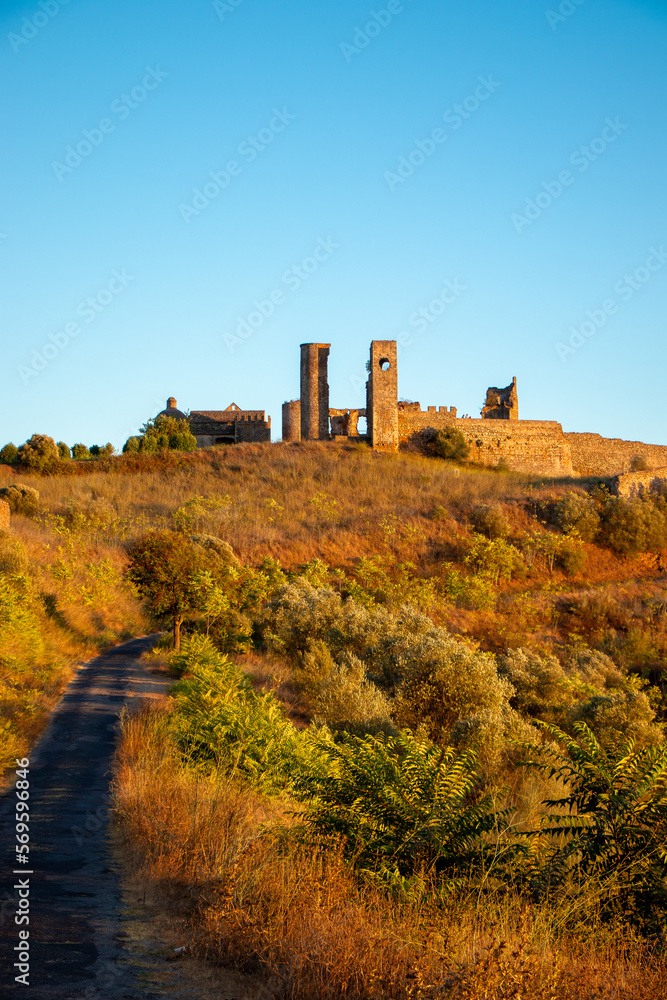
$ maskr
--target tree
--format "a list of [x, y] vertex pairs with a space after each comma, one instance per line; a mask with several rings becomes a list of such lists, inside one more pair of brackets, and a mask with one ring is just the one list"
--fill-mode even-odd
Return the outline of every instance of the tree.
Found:
[[88, 447], [81, 443], [73, 444], [72, 455], [75, 460], [86, 460], [91, 457], [91, 453], [88, 448]]
[[[141, 427], [140, 432], [141, 437], [137, 438], [139, 450], [148, 452], [174, 450], [192, 452], [197, 449], [197, 441], [192, 433], [191, 426], [188, 420], [162, 415], [149, 420]], [[132, 451], [138, 450], [128, 444], [134, 439], [130, 438], [123, 450]]]
[[57, 447], [60, 459], [66, 461], [71, 460], [71, 452], [69, 447], [66, 443], [61, 441], [57, 443]]
[[130, 566], [127, 575], [140, 594], [148, 603], [153, 616], [157, 621], [167, 619], [172, 621], [175, 651], [180, 649], [180, 629], [184, 620], [199, 611], [201, 602], [200, 583], [202, 571], [208, 569], [206, 553], [181, 534], [168, 531], [160, 531], [148, 535], [137, 541], [130, 549]]
[[18, 450], [18, 464], [25, 469], [38, 472], [47, 472], [59, 461], [58, 449], [54, 440], [46, 435], [35, 434], [24, 444]]
[[13, 443], [9, 443], [0, 450], [0, 464], [15, 465], [18, 460], [18, 448]]
[[457, 429], [453, 427], [448, 427], [437, 432], [434, 439], [434, 447], [436, 455], [444, 460], [465, 461], [468, 457], [469, 451], [468, 446], [462, 433]]
[[102, 447], [96, 444], [90, 447], [90, 455], [95, 458], [106, 457], [113, 455], [115, 449], [111, 443], [108, 443]]

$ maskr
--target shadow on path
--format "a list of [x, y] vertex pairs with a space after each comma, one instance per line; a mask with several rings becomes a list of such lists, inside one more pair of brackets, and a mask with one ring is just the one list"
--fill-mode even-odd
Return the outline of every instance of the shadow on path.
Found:
[[[15, 792], [13, 787], [0, 799], [0, 834], [3, 846], [3, 883], [0, 889], [0, 928], [1, 946], [0, 997], [25, 995], [35, 1000], [96, 1000], [103, 997], [112, 1000], [149, 1000], [162, 995], [136, 979], [140, 971], [124, 951], [122, 941], [122, 907], [119, 875], [107, 838], [110, 768], [116, 740], [118, 715], [123, 705], [166, 694], [174, 679], [148, 674], [139, 662], [139, 656], [153, 644], [155, 637], [138, 638], [88, 662], [73, 678], [32, 755], [30, 767], [30, 851], [28, 866], [16, 863]], [[15, 922], [19, 879], [30, 879], [30, 923], [21, 927], [29, 930], [30, 974], [28, 990], [14, 979], [19, 927]], [[21, 867], [33, 873], [13, 875]]]

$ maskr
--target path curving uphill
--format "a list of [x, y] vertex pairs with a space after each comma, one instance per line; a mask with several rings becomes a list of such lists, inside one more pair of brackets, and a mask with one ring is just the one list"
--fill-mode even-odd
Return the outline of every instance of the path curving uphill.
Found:
[[123, 908], [118, 867], [113, 858], [107, 834], [110, 770], [118, 729], [118, 717], [122, 706], [165, 694], [174, 680], [149, 674], [139, 662], [140, 655], [155, 641], [149, 636], [128, 642], [86, 663], [73, 678], [30, 759], [30, 853], [28, 866], [16, 863], [15, 794], [13, 787], [0, 799], [0, 834], [2, 838], [3, 876], [0, 892], [1, 997], [20, 996], [26, 987], [15, 981], [19, 927], [15, 922], [19, 880], [29, 882], [29, 930], [30, 976], [25, 995], [38, 1000], [130, 1000], [165, 996], [152, 988], [135, 957], [130, 957], [123, 945]]

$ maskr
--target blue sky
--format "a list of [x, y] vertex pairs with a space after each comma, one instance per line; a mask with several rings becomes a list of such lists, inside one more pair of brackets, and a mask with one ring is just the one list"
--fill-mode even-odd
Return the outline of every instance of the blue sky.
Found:
[[371, 339], [400, 339], [399, 395], [478, 416], [487, 385], [507, 385], [517, 375], [522, 418], [560, 420], [567, 429], [667, 444], [664, 404], [667, 213], [664, 176], [667, 76], [667, 6], [645, 0], [469, 0], [465, 5], [441, 0], [191, 0], [4, 1], [0, 14], [1, 129], [0, 310], [3, 356], [2, 440], [20, 443], [36, 431], [72, 442], [121, 444], [173, 394], [183, 409], [222, 409], [229, 403], [268, 410], [279, 438], [281, 403], [298, 396], [299, 343], [331, 341], [330, 378], [332, 406], [363, 406], [364, 367]]

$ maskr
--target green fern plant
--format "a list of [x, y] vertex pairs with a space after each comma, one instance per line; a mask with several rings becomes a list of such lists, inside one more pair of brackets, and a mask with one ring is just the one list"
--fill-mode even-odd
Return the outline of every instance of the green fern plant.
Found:
[[542, 883], [561, 884], [577, 882], [582, 890], [590, 892], [605, 909], [619, 904], [627, 916], [642, 924], [662, 925], [667, 902], [667, 747], [663, 745], [636, 748], [634, 740], [617, 734], [601, 742], [584, 723], [575, 723], [576, 737], [571, 737], [555, 726], [539, 723], [561, 746], [542, 746], [534, 758], [522, 763], [563, 784], [563, 795], [543, 801], [550, 811], [543, 815], [540, 830], [528, 834], [540, 840], [546, 836], [549, 844], [542, 852]]
[[377, 735], [335, 743], [323, 736], [319, 742], [319, 767], [305, 777], [300, 790], [310, 806], [306, 823], [312, 833], [345, 838], [347, 855], [359, 869], [385, 875], [392, 884], [398, 878], [423, 873], [453, 876], [458, 870], [468, 870], [480, 861], [485, 849], [485, 838], [504, 818], [493, 812], [490, 798], [476, 799], [475, 792], [478, 782], [476, 754], [471, 749], [459, 754], [451, 747], [442, 748], [405, 730], [394, 736]]

